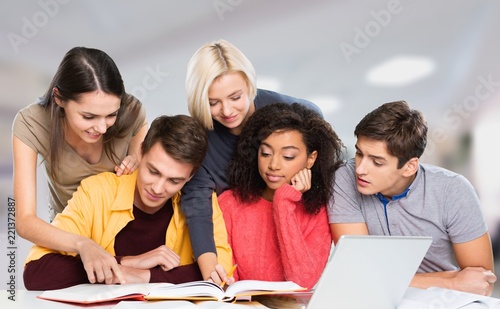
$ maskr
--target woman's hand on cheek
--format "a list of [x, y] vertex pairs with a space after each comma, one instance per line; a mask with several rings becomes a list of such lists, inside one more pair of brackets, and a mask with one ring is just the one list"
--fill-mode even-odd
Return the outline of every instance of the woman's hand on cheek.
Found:
[[300, 170], [296, 175], [292, 177], [291, 181], [291, 185], [298, 191], [302, 193], [306, 192], [307, 191], [311, 188], [311, 184], [312, 174], [310, 169], [306, 168], [305, 168], [301, 170]]

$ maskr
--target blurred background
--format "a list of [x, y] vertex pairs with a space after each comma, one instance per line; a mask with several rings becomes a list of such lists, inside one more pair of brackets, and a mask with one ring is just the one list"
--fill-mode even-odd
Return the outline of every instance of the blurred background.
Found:
[[[121, 72], [128, 92], [134, 94], [145, 104], [149, 123], [160, 114], [188, 114], [184, 85], [187, 63], [194, 52], [204, 43], [222, 38], [231, 42], [241, 49], [255, 66], [259, 87], [310, 100], [318, 104], [347, 147], [350, 157], [354, 152], [354, 127], [364, 115], [383, 103], [403, 99], [426, 115], [429, 126], [428, 147], [421, 161], [442, 166], [466, 176], [477, 189], [491, 234], [496, 242], [500, 213], [500, 186], [495, 176], [500, 174], [500, 166], [494, 163], [500, 149], [497, 137], [500, 130], [500, 44], [498, 40], [500, 25], [500, 1], [429, 1], [394, 0], [352, 1], [330, 0], [304, 1], [294, 0], [266, 1], [262, 0], [102, 1], [39, 0], [35, 1], [2, 1], [0, 5], [0, 130], [5, 133], [0, 135], [0, 191], [2, 203], [0, 210], [0, 238], [3, 252], [0, 256], [2, 282], [8, 283], [8, 266], [12, 264], [7, 243], [7, 199], [12, 196], [12, 164], [11, 131], [12, 120], [19, 109], [35, 101], [46, 89], [64, 54], [75, 45], [103, 49], [115, 60]], [[23, 290], [22, 268], [30, 243], [17, 236], [15, 251], [16, 286]], [[41, 167], [38, 174], [37, 205], [39, 216], [47, 218], [47, 187]]]

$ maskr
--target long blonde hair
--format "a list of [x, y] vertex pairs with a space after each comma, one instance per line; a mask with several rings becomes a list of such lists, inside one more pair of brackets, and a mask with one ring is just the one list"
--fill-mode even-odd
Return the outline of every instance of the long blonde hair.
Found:
[[241, 73], [246, 80], [249, 91], [249, 99], [253, 101], [256, 94], [256, 73], [252, 64], [242, 52], [232, 44], [222, 39], [220, 40], [207, 43], [198, 49], [189, 61], [187, 68], [186, 89], [188, 101], [188, 108], [190, 115], [199, 120], [206, 129], [213, 129], [213, 120], [210, 111], [208, 91], [214, 80], [224, 74], [231, 73]]

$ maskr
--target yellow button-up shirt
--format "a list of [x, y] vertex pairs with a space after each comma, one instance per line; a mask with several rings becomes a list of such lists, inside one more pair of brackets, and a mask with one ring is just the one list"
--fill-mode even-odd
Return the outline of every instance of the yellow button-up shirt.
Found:
[[[133, 211], [133, 203], [137, 174], [137, 170], [132, 174], [118, 177], [114, 173], [106, 172], [84, 179], [62, 213], [56, 216], [52, 224], [60, 229], [92, 239], [111, 254], [115, 256], [114, 245], [115, 237], [130, 221], [134, 220]], [[180, 265], [192, 264], [195, 260], [185, 217], [180, 206], [180, 191], [172, 197], [173, 215], [166, 232], [166, 245], [180, 256]], [[214, 233], [214, 238], [219, 262], [228, 272], [232, 265], [232, 252], [228, 242], [226, 229], [222, 213], [218, 204], [217, 197], [214, 192], [212, 198]], [[76, 256], [76, 253], [68, 252], [61, 252], [35, 245], [30, 250], [26, 262], [39, 259], [45, 254], [57, 252], [63, 254]]]

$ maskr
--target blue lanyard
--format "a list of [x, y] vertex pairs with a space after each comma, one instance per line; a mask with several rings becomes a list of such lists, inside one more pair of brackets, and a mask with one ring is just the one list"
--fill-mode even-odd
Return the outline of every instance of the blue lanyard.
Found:
[[[387, 206], [390, 201], [379, 192], [379, 193], [376, 194], [379, 199], [382, 203], [384, 207], [384, 212], [386, 223], [387, 228], [389, 235], [393, 235], [391, 233], [389, 221], [387, 211]], [[392, 201], [395, 201], [406, 196], [410, 188], [408, 187], [405, 191], [398, 195], [394, 196], [393, 195]]]
[[379, 193], [377, 193], [377, 196], [382, 203], [384, 208], [384, 212], [387, 229], [389, 233], [390, 236], [391, 234], [390, 227], [387, 212], [387, 205], [389, 202], [389, 200], [381, 194]]

